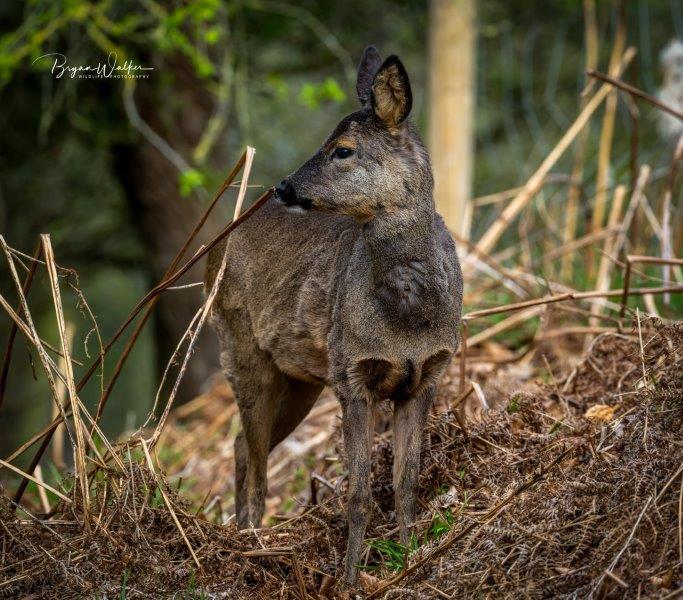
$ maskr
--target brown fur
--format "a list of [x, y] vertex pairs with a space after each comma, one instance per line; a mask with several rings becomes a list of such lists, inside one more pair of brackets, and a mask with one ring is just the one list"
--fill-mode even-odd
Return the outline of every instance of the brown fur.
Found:
[[[269, 451], [295, 428], [308, 412], [325, 385], [333, 387], [343, 410], [342, 428], [348, 459], [348, 505], [349, 533], [345, 567], [346, 581], [354, 583], [370, 509], [370, 457], [373, 403], [388, 398], [394, 401], [396, 514], [402, 542], [408, 542], [419, 469], [421, 436], [439, 377], [457, 349], [462, 297], [462, 280], [454, 244], [433, 205], [431, 172], [427, 152], [412, 125], [407, 121], [412, 95], [404, 67], [395, 56], [382, 63], [374, 47], [367, 48], [360, 64], [357, 91], [363, 109], [344, 118], [316, 155], [278, 186], [278, 199], [272, 199], [227, 239], [228, 267], [211, 315], [221, 344], [223, 369], [234, 388], [244, 428], [236, 442], [236, 512], [239, 527], [259, 526], [263, 515], [266, 486], [266, 461]], [[224, 242], [209, 254], [206, 282], [211, 287], [226, 247]], [[351, 156], [338, 156], [339, 146], [352, 150]]]

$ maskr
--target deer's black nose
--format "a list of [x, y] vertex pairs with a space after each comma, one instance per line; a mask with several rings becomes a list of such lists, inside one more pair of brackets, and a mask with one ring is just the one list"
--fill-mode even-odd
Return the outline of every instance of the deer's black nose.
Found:
[[297, 195], [293, 185], [291, 184], [289, 180], [285, 179], [278, 184], [275, 189], [275, 193], [278, 199], [286, 205], [289, 206], [297, 204]]

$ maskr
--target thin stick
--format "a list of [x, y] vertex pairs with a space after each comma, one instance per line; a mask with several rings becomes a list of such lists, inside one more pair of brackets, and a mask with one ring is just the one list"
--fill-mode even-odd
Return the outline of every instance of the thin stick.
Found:
[[[187, 263], [171, 276], [156, 286], [141, 299], [105, 347], [104, 355], [120, 337], [125, 330], [146, 305], [150, 301], [174, 283], [205, 255], [226, 237], [237, 227], [247, 220], [264, 204], [268, 201], [273, 194], [274, 188], [270, 188], [240, 216], [238, 220], [231, 223], [216, 235], [209, 244], [202, 247]], [[42, 441], [32, 461], [32, 469], [37, 464], [48, 446], [54, 431], [64, 417], [60, 416], [13, 452], [7, 460], [12, 460], [24, 452], [38, 441]], [[82, 387], [98, 367], [102, 354], [93, 364], [79, 384], [78, 389]]]
[[[603, 253], [600, 259], [596, 285], [597, 290], [602, 291], [609, 289], [610, 279], [610, 267], [613, 263], [609, 260], [609, 256], [613, 254], [613, 245], [617, 236], [613, 233], [610, 237], [606, 238], [603, 248]], [[618, 224], [627, 190], [624, 185], [619, 185], [615, 190], [614, 197], [608, 221], [608, 229], [614, 233]], [[595, 327], [598, 323], [598, 317], [602, 311], [603, 306], [598, 301], [591, 306], [591, 314], [596, 316], [590, 319], [589, 324]]]
[[[52, 443], [52, 461], [59, 469], [64, 468], [65, 464], [64, 457], [64, 425], [62, 424], [56, 429]], [[60, 379], [56, 381], [58, 398], [52, 407], [52, 419], [56, 418], [60, 413], [60, 405], [65, 403], [67, 390], [64, 382]], [[67, 335], [71, 348], [74, 334], [74, 328], [72, 324], [68, 324]], [[61, 356], [58, 366], [59, 371], [64, 371], [64, 358]], [[40, 467], [37, 464], [36, 468]]]
[[466, 360], [468, 340], [468, 334], [467, 321], [462, 320], [461, 327], [461, 343], [459, 351], [459, 364], [460, 368], [459, 379], [459, 389], [460, 393], [463, 393], [465, 389], [466, 377]]
[[[624, 545], [614, 558], [606, 571], [612, 571], [627, 548], [631, 541], [640, 523], [640, 522], [652, 500], [652, 497], [649, 497], [636, 521], [630, 534]], [[593, 592], [598, 590], [604, 579], [605, 575], [604, 572], [594, 587]]]
[[[567, 199], [565, 225], [563, 235], [563, 242], [567, 244], [576, 237], [580, 199], [582, 190], [582, 184], [588, 137], [590, 133], [590, 122], [582, 130], [576, 140], [574, 159], [571, 174], [572, 184], [568, 190]], [[595, 5], [595, 0], [583, 0], [585, 49], [585, 69], [595, 69], [598, 65], [598, 49], [599, 41]], [[568, 281], [572, 279], [573, 267], [572, 256], [565, 254], [561, 264], [561, 276], [563, 280]], [[589, 91], [594, 87], [595, 81], [587, 78], [586, 86], [580, 96], [580, 109], [583, 110], [589, 98]]]
[[47, 484], [38, 480], [38, 479], [27, 473], [23, 471], [11, 464], [1, 459], [0, 460], [0, 465], [1, 465], [13, 471], [21, 476], [25, 480], [29, 480], [33, 482], [37, 485], [42, 487], [59, 497], [61, 499], [68, 503], [72, 503], [72, 500], [59, 491]]
[[459, 394], [450, 404], [450, 409], [453, 411], [458, 408], [463, 401], [467, 399], [474, 390], [472, 383], [471, 381], [466, 389]]
[[638, 255], [628, 255], [626, 259], [632, 263], [654, 264], [676, 266], [683, 266], [683, 259], [679, 258], [667, 258], [654, 256]]
[[[183, 338], [189, 335], [189, 341], [187, 350], [161, 417], [153, 435], [150, 439], [150, 444], [153, 448], [158, 441], [176, 395], [198, 338], [220, 288], [227, 265], [228, 246], [226, 244], [220, 267], [204, 305], [194, 318]], [[255, 152], [253, 148], [248, 148], [241, 187], [238, 194], [235, 223], [239, 217], [238, 209], [242, 205], [247, 189], [248, 180]], [[164, 374], [164, 379], [168, 372], [170, 365], [175, 360], [175, 353], [171, 358]], [[162, 378], [155, 402], [156, 406], [164, 382]], [[192, 331], [196, 317], [198, 320]]]
[[[196, 224], [183, 245], [177, 253], [163, 276], [162, 280], [166, 279], [172, 275], [195, 238], [206, 222], [209, 216], [224, 193], [244, 166], [249, 149], [247, 148], [214, 195], [212, 200], [204, 213]], [[99, 402], [95, 415], [95, 421], [98, 422], [114, 386], [140, 334], [151, 314], [158, 300], [156, 296], [149, 304], [130, 337], [116, 364], [111, 378]], [[112, 346], [111, 342], [107, 344], [107, 349]]]
[[[592, 231], [594, 232], [602, 228], [606, 212], [607, 196], [606, 189], [608, 182], [610, 163], [618, 96], [616, 90], [611, 90], [605, 101], [605, 110], [599, 144], [598, 155], [598, 166], [596, 180], [596, 191], [594, 207], [592, 218]], [[616, 35], [609, 62], [609, 73], [613, 75], [617, 74], [619, 70], [619, 60], [624, 50], [626, 39], [626, 28], [623, 5], [620, 5]], [[591, 270], [595, 264], [593, 260], [588, 260]]]
[[532, 261], [531, 266], [534, 267], [541, 263], [551, 261], [559, 257], [567, 255], [583, 247], [594, 243], [606, 238], [614, 234], [614, 230], [608, 227], [585, 235], [577, 239], [569, 241], [565, 244], [546, 253], [542, 258]]
[[632, 194], [619, 232], [613, 246], [613, 253], [615, 256], [619, 255], [626, 241], [626, 238], [637, 209], [641, 202], [641, 198], [644, 193], [644, 190], [650, 179], [651, 175], [651, 168], [647, 165], [643, 165], [640, 170], [636, 184]]
[[479, 318], [511, 311], [562, 301], [573, 297], [573, 293], [569, 292], [553, 296], [525, 301], [477, 311], [474, 311], [463, 316], [463, 320], [471, 320]]
[[[483, 317], [521, 309], [530, 307], [568, 300], [582, 300], [596, 298], [621, 297], [624, 293], [623, 289], [613, 289], [605, 291], [568, 292], [544, 298], [517, 303], [505, 305], [498, 307], [476, 311], [463, 315], [462, 319], [468, 321]], [[629, 290], [629, 295], [634, 296], [639, 296], [650, 294], [678, 293], [683, 292], [683, 285], [671, 286], [647, 288], [634, 288]]]
[[175, 524], [179, 531], [189, 550], [192, 557], [198, 568], [202, 567], [186, 535], [182, 526], [179, 521], [170, 501], [166, 493], [163, 485], [155, 470], [146, 442], [144, 438], [140, 438], [141, 443], [149, 468], [152, 473], [158, 488], [161, 493], [165, 503], [173, 519]]
[[[662, 253], [662, 258], [671, 258], [673, 254], [674, 234], [673, 224], [671, 223], [672, 201], [673, 190], [678, 172], [679, 164], [683, 156], [683, 135], [681, 135], [678, 140], [676, 147], [673, 153], [669, 175], [664, 193], [662, 205], [662, 226], [663, 230]], [[662, 267], [662, 275], [665, 285], [669, 283], [671, 272], [670, 266], [666, 265]], [[670, 299], [669, 295], [665, 295], [663, 299], [664, 305], [668, 307], [670, 303]]]
[[48, 501], [47, 495], [44, 488], [44, 481], [42, 473], [42, 469], [40, 465], [37, 465], [35, 471], [34, 471], [36, 479], [39, 482], [38, 493], [42, 509], [45, 514], [49, 514], [51, 510], [51, 507]]
[[[17, 333], [17, 325], [13, 321], [8, 338], [3, 361], [2, 370], [0, 374], [0, 408], [1, 408], [5, 398], [6, 387], [14, 341]], [[36, 260], [32, 261], [31, 266], [22, 287], [24, 296], [27, 296], [32, 282], [37, 269], [37, 261], [40, 257], [42, 253], [42, 245], [39, 244], [34, 254]], [[21, 318], [22, 312], [21, 304], [17, 309], [17, 313]]]
[[624, 280], [622, 296], [621, 301], [621, 306], [619, 314], [619, 318], [623, 320], [625, 313], [628, 299], [630, 282], [631, 274], [631, 263], [627, 256], [626, 258], [624, 274]]
[[[478, 260], [484, 263], [484, 267], [474, 264], [475, 268], [484, 273], [493, 277], [519, 296], [524, 296], [528, 295], [526, 290], [515, 281], [515, 277], [511, 275], [508, 270], [489, 255], [480, 253], [475, 244], [460, 236], [456, 232], [448, 230], [456, 242], [466, 247], [468, 251], [465, 261]], [[493, 275], [490, 271], [494, 271]]]
[[[602, 123], [602, 129], [600, 133], [600, 145], [598, 149], [598, 170], [596, 178], [595, 205], [593, 209], [592, 230], [596, 231], [601, 228], [605, 217], [607, 202], [607, 186], [609, 174], [610, 158], [612, 147], [612, 141], [614, 137], [614, 122], [616, 117], [618, 96], [616, 90], [611, 90], [605, 101], [605, 112]], [[619, 6], [619, 14], [616, 33], [609, 62], [609, 73], [613, 75], [617, 74], [619, 69], [619, 59], [624, 51], [624, 47], [626, 43], [626, 27], [623, 6]], [[590, 260], [591, 265], [595, 264]]]
[[567, 326], [545, 332], [540, 336], [539, 340], [547, 340], [559, 337], [564, 337], [568, 335], [591, 335], [607, 333], [620, 333], [620, 329], [613, 327], [587, 326]]
[[460, 393], [458, 397], [450, 404], [450, 409], [463, 433], [465, 439], [468, 439], [468, 433], [464, 418], [460, 411], [460, 406], [470, 395], [475, 390], [471, 381], [465, 390]]
[[[586, 105], [572, 125], [565, 133], [555, 147], [545, 159], [536, 171], [529, 179], [523, 189], [507, 206], [500, 216], [487, 231], [477, 244], [478, 250], [489, 254], [510, 223], [530, 201], [537, 192], [545, 177], [560, 158], [589, 120], [592, 115], [606, 97], [610, 90], [609, 86], [605, 83], [596, 93]], [[618, 71], [620, 74], [631, 61], [636, 53], [635, 48], [629, 48], [622, 58]]]
[[[683, 473], [683, 462], [679, 467], [669, 479], [663, 488], [659, 492], [655, 499], [655, 504], [657, 504], [663, 495], [670, 486], [681, 473]], [[682, 480], [683, 482], [683, 477]]]
[[[0, 303], [28, 341], [35, 346], [39, 358], [47, 377], [49, 387], [54, 400], [60, 408], [62, 417], [66, 423], [66, 416], [63, 408], [58, 399], [56, 384], [51, 368], [53, 364], [43, 347], [22, 289], [13, 259], [8, 247], [2, 235], [0, 235], [0, 245], [5, 255], [24, 316], [25, 323], [0, 294]], [[18, 503], [27, 485], [28, 480], [22, 480], [16, 493], [14, 502]], [[31, 475], [39, 461], [30, 464], [28, 471]], [[9, 457], [6, 462], [12, 462], [13, 457]], [[75, 445], [69, 431], [70, 441]]]
[[478, 207], [492, 204], [511, 199], [517, 194], [523, 190], [523, 186], [513, 188], [478, 197], [473, 199], [472, 202], [473, 207]]
[[83, 501], [83, 512], [86, 529], [89, 529], [89, 507], [90, 503], [87, 471], [85, 461], [86, 450], [80, 411], [78, 404], [78, 398], [70, 355], [69, 343], [64, 316], [58, 278], [50, 236], [42, 233], [41, 238], [48, 276], [51, 288], [55, 313], [63, 356], [67, 388], [76, 437], [76, 446], [74, 450], [75, 471], [80, 484]]
[[683, 113], [663, 103], [655, 97], [648, 94], [639, 89], [624, 82], [616, 78], [603, 74], [592, 69], [586, 71], [587, 75], [619, 88], [627, 92], [632, 95], [647, 101], [661, 110], [670, 114], [678, 119], [683, 120]]
[[471, 337], [468, 344], [470, 348], [480, 344], [498, 334], [508, 330], [520, 323], [525, 322], [532, 318], [537, 316], [543, 312], [544, 308], [542, 305], [548, 304], [548, 302], [540, 302], [538, 306], [533, 306], [521, 312], [512, 315]]
[[246, 193], [249, 175], [255, 154], [255, 150], [253, 147], [247, 146], [245, 153], [244, 172], [241, 181], [233, 217], [233, 221], [235, 221], [239, 218]]

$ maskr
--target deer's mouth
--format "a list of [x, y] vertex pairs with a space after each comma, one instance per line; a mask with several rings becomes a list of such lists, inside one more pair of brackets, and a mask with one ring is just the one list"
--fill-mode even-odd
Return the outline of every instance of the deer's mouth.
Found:
[[309, 211], [313, 208], [313, 203], [310, 198], [302, 197], [297, 194], [295, 188], [288, 180], [283, 180], [275, 189], [275, 197], [291, 211], [299, 213]]

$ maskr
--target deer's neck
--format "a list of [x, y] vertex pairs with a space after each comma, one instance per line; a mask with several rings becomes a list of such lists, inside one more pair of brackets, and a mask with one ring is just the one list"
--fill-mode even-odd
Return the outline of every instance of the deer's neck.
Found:
[[375, 297], [400, 318], [410, 317], [424, 303], [429, 295], [433, 279], [439, 275], [437, 243], [438, 234], [435, 225], [435, 213], [431, 198], [417, 209], [403, 209], [390, 214], [379, 215], [363, 226], [363, 237], [369, 258], [369, 270], [371, 291]]

